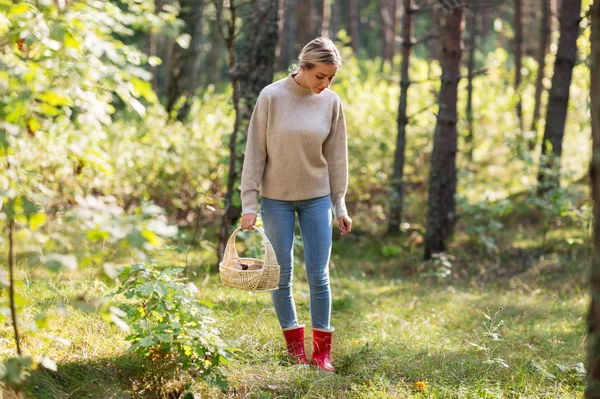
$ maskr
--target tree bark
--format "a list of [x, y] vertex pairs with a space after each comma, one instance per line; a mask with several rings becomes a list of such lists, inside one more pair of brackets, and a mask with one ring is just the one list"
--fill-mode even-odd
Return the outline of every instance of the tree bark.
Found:
[[297, 54], [299, 54], [301, 50], [308, 42], [312, 40], [311, 16], [312, 12], [312, 4], [313, 0], [298, 0], [297, 5], [297, 38], [295, 52]]
[[337, 39], [337, 35], [342, 26], [342, 9], [341, 4], [342, 0], [331, 0], [333, 3], [331, 8], [330, 27], [331, 35], [332, 39]]
[[559, 17], [560, 27], [560, 35], [549, 98], [546, 118], [546, 122], [539, 165], [538, 180], [538, 193], [542, 193], [552, 188], [560, 186], [560, 163], [562, 152], [562, 144], [568, 108], [570, 86], [572, 78], [572, 72], [577, 58], [577, 39], [579, 35], [579, 24], [581, 20], [581, 0], [563, 1]]
[[478, 13], [474, 12], [470, 12], [467, 19], [467, 23], [469, 34], [468, 50], [469, 52], [467, 64], [468, 72], [467, 94], [466, 117], [468, 125], [468, 133], [466, 138], [467, 154], [467, 158], [470, 163], [473, 159], [474, 120], [473, 111], [473, 83], [475, 76], [475, 57], [478, 33]]
[[174, 108], [181, 96], [186, 96], [186, 101], [177, 111], [177, 120], [184, 120], [188, 113], [194, 96], [196, 91], [199, 86], [200, 69], [202, 49], [201, 50], [203, 26], [203, 13], [205, 4], [203, 0], [179, 0], [181, 7], [180, 18], [184, 21], [185, 25], [183, 32], [191, 36], [189, 46], [186, 50], [177, 44], [174, 46], [172, 56], [173, 61], [169, 73], [169, 80], [167, 92], [167, 111], [170, 113]]
[[9, 257], [8, 261], [9, 269], [9, 299], [12, 323], [16, 347], [18, 356], [22, 357], [22, 352], [20, 344], [20, 339], [17, 320], [17, 313], [14, 287], [15, 287], [14, 275], [15, 263], [15, 254], [14, 250], [15, 244], [15, 222], [14, 219], [9, 221]]
[[[428, 14], [430, 24], [429, 25], [429, 31], [441, 35], [443, 13], [440, 5], [435, 1], [431, 6], [430, 10]], [[429, 40], [427, 44], [429, 58], [433, 60], [439, 60], [441, 52], [441, 47], [440, 40]]]
[[394, 46], [396, 15], [396, 0], [381, 0], [379, 7], [380, 14], [382, 22], [383, 43], [382, 50], [382, 59], [387, 62], [393, 67]]
[[282, 71], [286, 70], [295, 59], [297, 54], [296, 52], [297, 24], [296, 15], [297, 17], [296, 8], [297, 0], [285, 0], [287, 4], [284, 14], [285, 19], [283, 23], [283, 31], [284, 37], [280, 39], [282, 48], [281, 49], [281, 53], [278, 65], [278, 69]]
[[402, 29], [403, 34], [402, 49], [401, 75], [400, 88], [401, 89], [399, 103], [397, 122], [397, 134], [396, 147], [394, 155], [394, 167], [391, 187], [392, 191], [390, 209], [389, 221], [387, 233], [391, 235], [399, 234], [402, 219], [403, 203], [403, 191], [406, 138], [406, 128], [408, 121], [407, 113], [408, 91], [410, 84], [409, 70], [410, 68], [410, 58], [413, 47], [415, 43], [414, 32], [414, 15], [416, 11], [414, 0], [404, 0], [404, 17]]
[[[230, 157], [227, 191], [225, 198], [224, 214], [219, 233], [218, 255], [220, 263], [231, 228], [241, 215], [241, 207], [234, 204], [239, 203], [239, 190], [235, 188], [239, 183], [239, 179], [243, 157], [238, 152], [238, 147], [245, 147], [246, 136], [243, 134], [243, 140], [239, 140], [237, 136], [240, 131], [245, 131], [257, 98], [261, 90], [273, 81], [274, 64], [278, 35], [278, 0], [253, 0], [251, 6], [253, 13], [247, 28], [243, 50], [244, 57], [237, 65], [233, 53], [233, 39], [229, 40], [230, 67], [233, 71], [232, 76], [234, 103], [236, 114], [234, 129], [229, 143]], [[234, 0], [229, 0], [232, 4]]]
[[279, 0], [279, 4], [278, 29], [278, 38], [276, 50], [275, 55], [275, 63], [277, 71], [282, 71], [286, 69], [288, 64], [284, 61], [286, 49], [287, 34], [286, 25], [286, 21], [288, 14], [286, 11], [288, 3], [288, 0]]
[[545, 60], [549, 51], [551, 30], [551, 0], [542, 0], [542, 13], [539, 36], [539, 42], [536, 59], [538, 66], [535, 90], [535, 98], [534, 111], [531, 128], [536, 133], [529, 145], [529, 149], [532, 150], [537, 142], [537, 130], [540, 117], [541, 99], [544, 89], [543, 82], [545, 75]]
[[358, 0], [349, 0], [349, 22], [351, 42], [352, 47], [354, 54], [358, 55], [360, 50], [360, 35], [359, 29], [360, 19], [359, 4]]
[[332, 8], [331, 1], [333, 0], [323, 0], [323, 15], [320, 33], [321, 36], [334, 37], [333, 31], [332, 33], [330, 29], [331, 21]]
[[205, 66], [206, 71], [204, 76], [205, 80], [204, 85], [205, 87], [211, 84], [217, 84], [221, 79], [221, 67], [223, 63], [223, 57], [225, 42], [218, 32], [218, 25], [215, 23], [211, 23], [209, 27], [208, 39], [211, 46], [209, 51], [206, 57]]
[[592, 156], [590, 168], [591, 194], [594, 205], [593, 210], [594, 219], [593, 238], [593, 253], [591, 265], [590, 283], [591, 291], [591, 302], [587, 320], [588, 328], [588, 351], [587, 384], [585, 395], [586, 399], [600, 399], [600, 2], [595, 1], [591, 8], [591, 89], [590, 93], [591, 101], [592, 135]]
[[[539, 12], [543, 6], [541, 3], [546, 0], [523, 0], [524, 16], [523, 30], [524, 37], [533, 39], [539, 31], [540, 19]], [[524, 55], [534, 57], [538, 54], [537, 48], [539, 44], [539, 41], [531, 40], [527, 40], [524, 45]]]
[[324, 8], [324, 4], [325, 0], [312, 0], [311, 5], [311, 24], [310, 29], [311, 35], [310, 33], [310, 41], [321, 34], [323, 19]]
[[522, 134], [524, 129], [522, 107], [521, 89], [522, 75], [522, 62], [524, 42], [523, 41], [523, 4], [522, 0], [514, 0], [514, 19], [515, 39], [514, 44], [515, 66], [515, 90], [517, 98], [516, 110], [519, 123], [519, 127]]
[[460, 64], [463, 48], [463, 9], [459, 7], [449, 12], [446, 16], [442, 39], [442, 76], [441, 88], [439, 96], [439, 108], [435, 132], [431, 163], [425, 244], [425, 260], [430, 259], [433, 254], [446, 251], [446, 241], [452, 234], [456, 219], [455, 213], [456, 203], [455, 198], [457, 182], [456, 164], [457, 142], [457, 88], [461, 77], [460, 70]]
[[480, 36], [482, 40], [488, 39], [487, 38], [492, 29], [494, 12], [496, 8], [494, 7], [485, 7], [480, 9], [481, 19]]

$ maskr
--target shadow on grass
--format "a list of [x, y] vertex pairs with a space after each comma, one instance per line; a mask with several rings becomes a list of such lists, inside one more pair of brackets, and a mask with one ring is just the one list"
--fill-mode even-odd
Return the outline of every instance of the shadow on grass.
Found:
[[151, 368], [149, 362], [139, 356], [128, 354], [112, 358], [108, 358], [59, 363], [57, 372], [44, 369], [39, 369], [33, 372], [26, 386], [26, 390], [28, 397], [39, 399], [71, 398], [75, 399], [94, 398], [179, 398], [184, 391], [184, 385], [171, 367]]

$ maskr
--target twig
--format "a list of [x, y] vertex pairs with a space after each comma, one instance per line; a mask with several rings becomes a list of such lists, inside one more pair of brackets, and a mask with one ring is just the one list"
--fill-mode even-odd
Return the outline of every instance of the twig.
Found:
[[426, 111], [430, 108], [438, 103], [437, 99], [436, 101], [425, 107], [419, 110], [413, 114], [409, 116], [407, 116], [407, 120], [409, 120], [421, 113]]

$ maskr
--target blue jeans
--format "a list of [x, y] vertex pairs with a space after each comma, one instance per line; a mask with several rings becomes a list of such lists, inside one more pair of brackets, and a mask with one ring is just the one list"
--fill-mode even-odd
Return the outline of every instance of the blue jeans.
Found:
[[269, 199], [262, 196], [260, 210], [265, 232], [272, 244], [280, 267], [279, 289], [272, 292], [274, 306], [282, 329], [292, 328], [299, 325], [297, 319], [295, 305], [291, 290], [293, 281], [293, 244], [295, 225], [295, 215], [297, 211], [303, 243], [307, 275], [310, 288], [310, 309], [313, 328], [330, 330], [331, 298], [329, 278], [329, 263], [332, 241], [332, 219], [331, 200], [329, 195], [324, 197], [297, 201], [284, 201]]

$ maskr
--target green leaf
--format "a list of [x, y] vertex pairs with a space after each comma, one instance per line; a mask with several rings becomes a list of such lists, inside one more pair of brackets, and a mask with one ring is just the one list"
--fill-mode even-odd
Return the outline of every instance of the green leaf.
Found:
[[154, 286], [154, 292], [155, 292], [161, 297], [167, 296], [169, 292], [169, 287], [160, 282], [156, 282]]
[[151, 336], [147, 336], [137, 341], [139, 342], [139, 346], [146, 347], [150, 347], [154, 345], [156, 343], [154, 338]]
[[46, 220], [46, 214], [44, 213], [38, 213], [31, 215], [29, 218], [29, 226], [31, 230], [35, 231], [40, 227], [45, 224]]
[[18, 4], [10, 8], [8, 14], [10, 20], [10, 17], [15, 17], [23, 14], [31, 10], [31, 5], [25, 2], [19, 2]]
[[89, 231], [86, 236], [89, 241], [93, 242], [97, 242], [107, 240], [110, 238], [110, 233], [106, 232], [107, 231], [102, 231], [98, 229], [94, 229]]
[[163, 242], [163, 240], [158, 237], [154, 232], [147, 229], [144, 229], [141, 233], [141, 234], [151, 245], [155, 247], [159, 247]]
[[50, 254], [45, 256], [45, 263], [47, 268], [55, 272], [57, 272], [64, 268], [72, 271], [77, 269], [77, 261], [75, 256], [71, 255]]
[[145, 237], [139, 230], [135, 230], [127, 235], [125, 240], [129, 245], [133, 247], [138, 248], [142, 247], [147, 241]]
[[139, 285], [135, 290], [137, 293], [143, 297], [147, 297], [148, 296], [154, 292], [154, 283], [152, 282], [146, 282], [146, 283]]
[[48, 91], [39, 95], [39, 99], [44, 102], [53, 106], [66, 106], [71, 105], [72, 102], [69, 98], [62, 96], [55, 92]]

